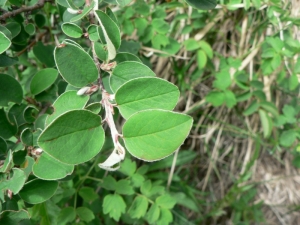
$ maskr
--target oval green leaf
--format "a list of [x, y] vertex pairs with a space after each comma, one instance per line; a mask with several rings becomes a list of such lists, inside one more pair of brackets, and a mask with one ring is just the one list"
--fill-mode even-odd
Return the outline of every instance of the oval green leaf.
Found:
[[147, 161], [152, 161], [159, 160], [168, 156], [178, 149], [183, 143], [190, 131], [193, 121], [190, 116], [165, 110], [145, 110], [132, 115], [125, 123], [123, 127], [123, 135], [126, 148], [134, 157]]
[[0, 85], [1, 83], [0, 94], [1, 98], [0, 99], [0, 106], [8, 106], [6, 105], [10, 102], [21, 103], [23, 96], [23, 91], [21, 86], [18, 81], [17, 81], [12, 77], [8, 75], [4, 74], [0, 74]]
[[54, 51], [54, 56], [56, 65], [60, 73], [65, 80], [70, 84], [76, 87], [82, 87], [86, 85], [95, 81], [98, 77], [98, 71], [96, 66], [93, 60], [90, 55], [80, 48], [75, 45], [66, 42], [64, 47], [56, 47]]
[[115, 92], [116, 92], [118, 88], [128, 81], [135, 78], [144, 77], [155, 77], [156, 75], [150, 68], [143, 64], [138, 62], [133, 62], [129, 61], [131, 62], [123, 62], [119, 64], [114, 68], [110, 77], [110, 83], [111, 89]]
[[73, 38], [80, 38], [82, 36], [83, 32], [81, 28], [77, 25], [73, 23], [63, 23], [61, 27], [63, 32], [68, 36], [72, 37]]
[[124, 118], [127, 119], [133, 114], [139, 111], [149, 109], [158, 109], [173, 110], [177, 103], [180, 94], [178, 88], [173, 84], [165, 80], [159, 78], [151, 77], [146, 77], [144, 78], [139, 78], [131, 80], [126, 83], [119, 88], [116, 93], [115, 98], [116, 102], [121, 113]]
[[103, 43], [103, 44], [107, 44], [107, 48], [109, 53], [108, 59], [112, 59], [115, 58], [116, 54], [116, 50], [120, 47], [121, 43], [121, 37], [119, 28], [117, 24], [106, 14], [102, 11], [98, 10], [95, 10], [96, 14], [95, 14], [100, 24], [98, 28], [99, 36]]
[[43, 153], [38, 159], [33, 166], [33, 172], [35, 176], [41, 179], [46, 180], [54, 180], [61, 179], [72, 173], [74, 169], [74, 165], [65, 164], [53, 158], [46, 153]]
[[10, 39], [2, 32], [0, 32], [0, 54], [2, 54], [4, 52], [10, 47], [11, 43]]
[[0, 32], [1, 32], [7, 37], [11, 40], [12, 38], [12, 34], [9, 29], [8, 29], [4, 26], [0, 25]]
[[38, 145], [47, 153], [51, 156], [60, 161], [67, 164], [79, 164], [87, 161], [91, 159], [99, 153], [105, 140], [104, 131], [101, 125], [101, 117], [87, 110], [75, 110], [66, 113], [60, 116], [47, 127], [40, 136], [38, 140]]
[[93, 0], [90, 5], [90, 6], [84, 8], [81, 13], [70, 19], [70, 22], [74, 22], [79, 20], [86, 16], [93, 8], [95, 4], [95, 3]]
[[58, 97], [56, 101], [53, 104], [54, 111], [53, 114], [49, 115], [46, 120], [45, 124], [48, 125], [59, 116], [64, 113], [71, 110], [82, 109], [84, 108], [89, 99], [89, 96], [85, 95], [79, 96], [77, 95], [77, 91], [67, 91]]
[[25, 29], [26, 32], [30, 35], [34, 35], [36, 30], [34, 24], [30, 23], [26, 25], [24, 29]]
[[17, 36], [21, 31], [21, 25], [19, 23], [15, 22], [10, 22], [6, 24], [5, 27], [10, 31], [12, 36], [11, 38], [13, 38]]
[[47, 200], [52, 197], [55, 193], [57, 189], [58, 185], [58, 181], [49, 181], [37, 179], [35, 179], [26, 183], [23, 188], [19, 193], [20, 197], [26, 202], [32, 204], [36, 204], [41, 203]]
[[136, 55], [126, 52], [121, 52], [117, 53], [117, 54], [114, 60], [118, 63], [116, 64], [118, 64], [125, 61], [133, 61], [142, 63], [142, 62]]
[[30, 89], [32, 94], [35, 95], [40, 93], [48, 88], [54, 83], [58, 76], [58, 72], [56, 69], [50, 68], [45, 68], [47, 69], [43, 69], [37, 72], [32, 79], [30, 85]]
[[4, 109], [0, 109], [0, 123], [1, 127], [0, 132], [0, 136], [4, 138], [4, 139], [8, 139], [17, 133], [17, 126], [13, 125], [7, 118], [6, 111], [5, 113]]
[[268, 114], [265, 110], [259, 109], [259, 114], [262, 125], [263, 130], [263, 134], [264, 138], [268, 138], [271, 135], [273, 127], [273, 122], [269, 115]]

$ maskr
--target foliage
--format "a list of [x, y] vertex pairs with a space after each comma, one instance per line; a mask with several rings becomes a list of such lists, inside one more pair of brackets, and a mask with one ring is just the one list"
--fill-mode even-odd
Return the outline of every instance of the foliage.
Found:
[[[265, 151], [279, 158], [278, 154], [287, 151], [294, 156], [293, 165], [299, 168], [299, 131], [297, 122], [300, 109], [298, 105], [299, 42], [294, 38], [293, 29], [299, 25], [299, 19], [292, 16], [292, 5], [282, 1], [272, 0], [261, 1], [253, 0], [187, 0], [183, 1], [105, 0], [99, 2], [78, 0], [36, 0], [28, 2], [10, 0], [1, 2], [0, 51], [0, 174], [1, 224], [211, 224], [229, 220], [234, 224], [264, 223], [265, 219], [262, 212], [263, 202], [256, 201], [258, 185], [252, 182], [253, 166]], [[248, 140], [248, 148], [244, 162], [238, 162], [234, 170], [229, 170], [234, 164], [237, 149], [243, 152], [239, 144], [232, 144], [231, 140]], [[160, 73], [158, 67], [154, 70], [157, 57], [169, 61], [168, 73]], [[223, 177], [229, 184], [225, 192], [212, 182]], [[185, 141], [191, 129], [191, 136]]]

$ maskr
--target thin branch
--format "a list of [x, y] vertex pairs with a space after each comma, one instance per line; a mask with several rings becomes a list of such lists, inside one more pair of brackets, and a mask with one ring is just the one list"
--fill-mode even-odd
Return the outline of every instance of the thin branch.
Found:
[[9, 18], [15, 16], [24, 12], [27, 12], [35, 10], [41, 8], [45, 5], [46, 2], [50, 2], [53, 0], [39, 0], [36, 5], [30, 6], [22, 7], [13, 11], [4, 13], [4, 14], [0, 16], [0, 21], [4, 21]]

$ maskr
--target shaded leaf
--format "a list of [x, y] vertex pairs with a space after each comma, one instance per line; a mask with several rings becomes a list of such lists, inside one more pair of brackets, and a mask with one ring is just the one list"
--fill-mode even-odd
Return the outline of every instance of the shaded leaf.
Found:
[[38, 140], [38, 144], [46, 153], [60, 161], [67, 164], [77, 164], [85, 162], [91, 159], [99, 153], [103, 145], [105, 137], [104, 136], [104, 131], [101, 125], [101, 117], [87, 110], [73, 110], [75, 111], [70, 111], [60, 116], [47, 127], [40, 136]]
[[10, 102], [21, 103], [23, 96], [23, 91], [21, 86], [17, 80], [16, 80], [12, 77], [6, 74], [0, 74], [0, 85], [1, 83], [0, 94], [1, 98], [0, 99], [0, 106], [8, 106], [6, 105]]
[[37, 204], [43, 202], [47, 200], [54, 195], [58, 186], [58, 182], [56, 181], [47, 181], [38, 179], [34, 179], [26, 183], [23, 188], [19, 193], [20, 197], [26, 202], [32, 204]]

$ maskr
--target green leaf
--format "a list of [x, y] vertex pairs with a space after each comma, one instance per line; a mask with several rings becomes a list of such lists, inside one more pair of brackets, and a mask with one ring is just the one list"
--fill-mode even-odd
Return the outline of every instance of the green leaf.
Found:
[[185, 40], [184, 43], [183, 43], [187, 51], [192, 51], [196, 50], [200, 48], [200, 46], [199, 42], [194, 39], [187, 39], [189, 40]]
[[214, 9], [215, 8], [217, 4], [216, 0], [185, 0], [188, 4], [197, 9], [206, 10]]
[[85, 207], [78, 207], [80, 208], [76, 208], [76, 212], [80, 219], [81, 220], [86, 222], [90, 222], [91, 221], [95, 218], [94, 214], [89, 208]]
[[108, 54], [108, 59], [110, 60], [115, 58], [117, 49], [119, 48], [121, 44], [121, 40], [120, 31], [118, 26], [108, 15], [103, 12], [99, 10], [95, 10], [96, 14], [95, 14], [98, 19], [100, 26], [98, 30], [100, 37], [101, 41], [107, 44]]
[[92, 42], [93, 40], [94, 42], [99, 40], [98, 27], [99, 26], [97, 26], [93, 24], [91, 25], [87, 28], [88, 36], [89, 34], [89, 38]]
[[158, 219], [160, 215], [160, 209], [157, 204], [153, 203], [147, 213], [145, 217], [149, 224], [154, 224]]
[[202, 50], [204, 51], [208, 58], [212, 59], [213, 57], [213, 51], [210, 45], [205, 41], [199, 41], [199, 44]]
[[13, 157], [12, 152], [13, 151], [9, 150], [6, 156], [6, 158], [3, 164], [0, 168], [0, 173], [6, 173], [10, 171], [13, 166]]
[[116, 0], [118, 4], [122, 7], [124, 7], [129, 4], [132, 0]]
[[157, 76], [155, 74], [150, 68], [143, 64], [138, 62], [123, 62], [119, 64], [113, 69], [110, 79], [110, 84], [112, 91], [116, 92], [118, 88], [128, 81], [135, 78], [144, 77], [153, 77]]
[[24, 27], [24, 28], [26, 32], [30, 35], [34, 35], [36, 30], [34, 24], [30, 23], [28, 24]]
[[17, 211], [8, 210], [6, 211], [2, 211], [0, 214], [0, 224], [7, 225], [12, 225], [21, 224], [22, 219], [23, 220], [26, 220], [30, 218], [29, 213], [27, 211], [23, 210]]
[[65, 164], [53, 158], [46, 153], [43, 153], [35, 162], [32, 169], [33, 170], [33, 174], [37, 177], [44, 180], [56, 180], [61, 179], [72, 173], [74, 169], [74, 165]]
[[133, 189], [133, 185], [132, 187], [129, 180], [127, 180], [123, 179], [118, 181], [116, 187], [115, 186], [116, 190], [116, 193], [123, 195], [131, 195], [135, 193]]
[[0, 94], [1, 98], [0, 99], [0, 106], [7, 106], [8, 103], [11, 102], [19, 103], [20, 104], [23, 98], [23, 91], [21, 86], [18, 81], [17, 81], [12, 77], [6, 74], [0, 74], [0, 85], [1, 83]]
[[94, 102], [96, 103], [92, 103], [85, 107], [85, 109], [86, 109], [96, 114], [97, 114], [101, 111], [101, 107], [102, 107], [100, 103], [98, 102]]
[[296, 120], [295, 116], [297, 115], [296, 111], [294, 107], [289, 105], [284, 105], [284, 106], [282, 110], [285, 118], [288, 123], [292, 123], [291, 124], [296, 122]]
[[13, 173], [12, 177], [8, 180], [1, 181], [0, 184], [0, 190], [8, 190], [8, 189], [12, 191], [14, 193], [12, 194], [17, 194], [21, 190], [25, 183], [27, 177], [23, 170], [16, 168], [12, 168]]
[[111, 176], [109, 175], [103, 179], [103, 183], [100, 185], [105, 189], [114, 191], [115, 190], [117, 185], [117, 181]]
[[4, 139], [8, 139], [17, 133], [17, 127], [13, 125], [8, 121], [7, 116], [4, 110], [5, 109], [0, 109], [0, 128], [1, 126], [0, 132], [0, 136], [4, 138]]
[[63, 23], [61, 26], [63, 32], [68, 36], [74, 38], [80, 38], [83, 34], [83, 32], [81, 28], [76, 24], [67, 22], [68, 23]]
[[11, 43], [10, 39], [2, 32], [0, 30], [0, 54], [2, 54], [4, 52], [10, 47]]
[[39, 28], [42, 28], [46, 23], [46, 19], [44, 15], [42, 14], [38, 14], [40, 13], [36, 14], [35, 15], [34, 20], [36, 24]]
[[47, 181], [38, 179], [34, 179], [26, 183], [22, 189], [19, 193], [20, 197], [26, 202], [32, 204], [36, 204], [41, 203], [47, 200], [53, 196], [56, 191], [58, 186], [58, 182], [56, 181]]
[[156, 18], [154, 19], [152, 19], [151, 24], [153, 28], [156, 32], [160, 34], [164, 34], [168, 33], [168, 32], [170, 28], [170, 27], [169, 23], [168, 23], [162, 19]]
[[32, 79], [30, 85], [30, 89], [32, 94], [35, 95], [40, 93], [48, 88], [54, 83], [58, 76], [58, 72], [56, 69], [50, 68], [45, 68], [47, 69], [43, 69], [36, 73]]
[[93, 188], [89, 187], [83, 187], [79, 190], [78, 194], [85, 200], [83, 201], [90, 202], [91, 202], [99, 198], [99, 197]]
[[140, 189], [141, 193], [146, 196], [150, 196], [150, 193], [152, 188], [152, 184], [151, 180], [147, 180], [147, 181], [143, 183]]
[[119, 221], [120, 218], [123, 213], [125, 213], [126, 208], [126, 204], [121, 196], [117, 194], [109, 194], [105, 196], [103, 202], [103, 213], [106, 214], [110, 214], [108, 215], [116, 221]]
[[142, 177], [144, 176], [138, 173], [133, 174], [130, 178], [131, 178], [132, 185], [135, 187], [142, 187], [140, 186], [144, 183], [145, 179], [146, 178]]
[[201, 49], [197, 51], [197, 61], [199, 69], [203, 69], [205, 66], [207, 62], [207, 56], [205, 52]]
[[124, 118], [127, 119], [133, 114], [139, 111], [149, 109], [158, 109], [173, 110], [177, 103], [179, 96], [179, 91], [177, 87], [171, 83], [165, 80], [158, 78], [150, 78], [147, 77], [143, 78], [138, 78], [128, 81], [117, 90], [115, 97], [116, 102], [121, 113]]
[[176, 203], [179, 205], [181, 205], [197, 213], [199, 213], [200, 210], [196, 203], [196, 200], [194, 200], [186, 194], [182, 192], [175, 192], [177, 193], [172, 193], [172, 197], [176, 199]]
[[132, 115], [125, 123], [123, 127], [123, 135], [126, 148], [134, 157], [147, 161], [155, 161], [167, 157], [180, 147], [189, 133], [193, 122], [192, 118], [186, 115], [169, 111], [159, 110], [145, 110]]
[[90, 5], [91, 6], [85, 7], [84, 7], [81, 13], [75, 16], [70, 19], [70, 22], [74, 22], [79, 20], [83, 18], [88, 15], [88, 14], [93, 8], [95, 4], [95, 3], [93, 0]]
[[263, 132], [264, 138], [268, 138], [271, 134], [272, 133], [273, 123], [271, 119], [267, 113], [267, 112], [261, 109], [260, 108], [259, 113], [260, 119], [262, 124], [263, 130]]
[[8, 115], [8, 117], [10, 121], [14, 121], [14, 119], [17, 123], [19, 127], [21, 125], [27, 122], [25, 120], [24, 117], [24, 111], [27, 107], [27, 105], [23, 104], [14, 104], [10, 109]]
[[167, 225], [173, 221], [173, 217], [171, 211], [168, 209], [166, 209], [162, 208], [161, 211], [159, 219], [156, 224], [159, 225]]
[[54, 46], [50, 45], [45, 45], [41, 42], [37, 42], [37, 43], [33, 48], [33, 52], [37, 59], [48, 67], [54, 67], [55, 65], [54, 57], [53, 56]]
[[70, 111], [70, 110], [83, 109], [88, 101], [89, 100], [89, 96], [85, 95], [78, 96], [76, 91], [67, 91], [60, 95], [53, 104], [54, 112], [50, 115], [47, 118], [45, 123], [46, 127], [48, 125], [57, 118], [64, 113]]
[[211, 93], [210, 91], [206, 97], [205, 96], [206, 101], [210, 103], [214, 106], [216, 107], [221, 105], [223, 104], [225, 100], [225, 96], [223, 92], [211, 91]]
[[11, 33], [11, 37], [12, 39], [16, 37], [21, 31], [21, 25], [19, 23], [15, 22], [10, 22], [5, 25], [5, 26]]
[[228, 90], [226, 90], [224, 91], [225, 99], [225, 103], [228, 108], [231, 108], [237, 104], [236, 98], [233, 92]]
[[14, 65], [18, 63], [18, 57], [10, 57], [6, 55], [2, 54], [0, 56], [0, 67], [6, 67]]
[[98, 71], [96, 66], [93, 60], [90, 55], [83, 50], [77, 46], [69, 43], [70, 42], [65, 42], [65, 47], [56, 47], [54, 51], [55, 62], [58, 69], [63, 78], [70, 84], [76, 87], [82, 87], [86, 85], [94, 82], [98, 77]]
[[6, 155], [7, 151], [7, 144], [5, 140], [5, 138], [4, 140], [1, 136], [0, 138], [0, 157], [2, 155]]
[[297, 132], [293, 130], [285, 130], [287, 131], [283, 131], [280, 136], [279, 141], [280, 145], [285, 146], [283, 147], [288, 147], [292, 146], [295, 141], [297, 136]]
[[57, 219], [57, 223], [63, 225], [71, 222], [75, 220], [76, 216], [76, 212], [74, 208], [72, 207], [68, 207], [64, 208], [60, 211]]
[[172, 209], [175, 205], [176, 204], [176, 200], [174, 198], [167, 194], [160, 196], [155, 200], [156, 204], [162, 208], [168, 209]]
[[95, 42], [94, 44], [95, 52], [98, 58], [103, 61], [107, 61], [108, 57], [108, 53], [107, 49], [105, 45], [99, 42]]
[[273, 115], [274, 117], [278, 117], [279, 115], [278, 109], [277, 108], [274, 103], [265, 101], [261, 101], [260, 104], [261, 107], [269, 113]]
[[142, 217], [146, 214], [148, 207], [148, 201], [146, 197], [142, 196], [137, 196], [134, 200], [131, 206], [128, 211], [128, 215], [129, 214], [131, 218], [136, 218], [138, 219]]
[[27, 178], [31, 173], [32, 171], [32, 167], [35, 162], [35, 161], [32, 157], [28, 156], [27, 155], [23, 164], [22, 163], [22, 168]]
[[30, 123], [34, 122], [37, 116], [38, 116], [39, 110], [36, 106], [32, 105], [30, 105], [26, 107], [23, 113], [24, 118], [26, 122]]
[[85, 162], [91, 159], [99, 153], [103, 145], [105, 137], [104, 136], [104, 131], [101, 125], [101, 117], [87, 110], [75, 110], [66, 113], [60, 116], [47, 127], [40, 136], [38, 140], [38, 144], [46, 153], [60, 161], [67, 164], [77, 164]]
[[117, 53], [115, 60], [114, 58], [114, 60], [118, 63], [116, 64], [120, 64], [122, 62], [127, 61], [131, 61], [140, 62], [141, 64], [141, 60], [135, 55], [130, 53], [124, 52], [121, 52]]
[[12, 38], [12, 34], [9, 29], [8, 29], [4, 26], [0, 25], [0, 32], [2, 32], [5, 36], [11, 40]]
[[32, 133], [30, 128], [27, 128], [23, 130], [20, 136], [20, 138], [23, 144], [29, 146], [33, 146], [33, 133]]
[[248, 116], [254, 113], [258, 110], [259, 106], [259, 103], [255, 100], [251, 102], [251, 103], [243, 113], [244, 116]]
[[120, 169], [118, 171], [128, 176], [132, 176], [135, 173], [136, 169], [136, 162], [129, 160], [131, 159], [126, 158], [125, 159], [122, 163]]
[[216, 79], [213, 83], [213, 87], [214, 87], [221, 90], [225, 90], [230, 86], [232, 82], [229, 71], [225, 70], [224, 70], [220, 72], [215, 74]]

